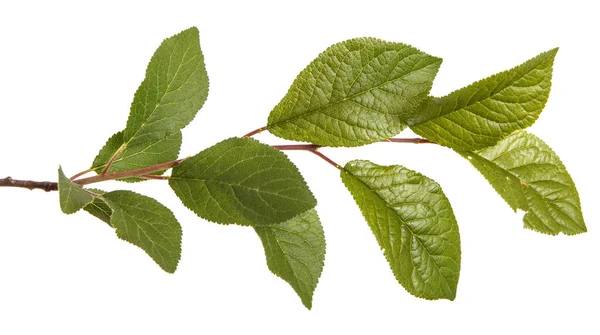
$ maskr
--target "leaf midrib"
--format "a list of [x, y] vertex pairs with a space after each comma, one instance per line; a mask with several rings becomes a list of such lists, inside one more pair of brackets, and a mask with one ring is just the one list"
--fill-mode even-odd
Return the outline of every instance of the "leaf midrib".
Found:
[[[234, 186], [243, 188], [247, 190], [254, 191], [258, 193], [262, 193], [277, 196], [289, 200], [297, 201], [301, 201], [299, 199], [286, 196], [274, 192], [253, 188], [252, 187], [240, 184], [229, 183], [229, 182], [211, 179], [206, 179], [186, 177], [174, 177], [169, 177], [170, 180], [191, 181], [202, 183], [205, 185], [209, 182], [213, 182], [217, 183], [231, 187], [235, 187]], [[308, 202], [302, 201], [304, 203]]]

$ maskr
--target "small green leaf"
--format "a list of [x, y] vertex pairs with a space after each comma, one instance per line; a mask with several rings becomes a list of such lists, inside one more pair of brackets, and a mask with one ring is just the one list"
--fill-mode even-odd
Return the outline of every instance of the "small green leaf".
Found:
[[[182, 135], [180, 130], [164, 138], [152, 140], [133, 146], [124, 146], [123, 135], [122, 131], [111, 136], [105, 145], [100, 151], [94, 161], [91, 168], [97, 173], [100, 174], [117, 151], [122, 150], [118, 156], [113, 162], [107, 171], [109, 173], [129, 171], [159, 164], [177, 159], [182, 142]], [[118, 179], [124, 181], [141, 181], [146, 180], [139, 178]], [[165, 172], [164, 171], [153, 174], [159, 175]]]
[[432, 98], [421, 113], [409, 121], [412, 131], [430, 140], [457, 150], [476, 150], [496, 144], [498, 141], [514, 132], [528, 127], [534, 123], [544, 108], [550, 92], [553, 62], [558, 48], [543, 53], [512, 69], [499, 73], [458, 90], [442, 98]]
[[299, 74], [286, 95], [270, 114], [268, 122], [268, 130], [275, 135], [286, 139], [309, 142], [324, 146], [358, 146], [382, 140], [397, 134], [407, 126], [406, 121], [417, 109], [430, 90], [435, 76], [441, 63], [441, 59], [426, 54], [405, 44], [388, 42], [373, 38], [357, 38], [335, 44], [321, 54]]
[[154, 199], [129, 191], [114, 191], [102, 195], [102, 199], [109, 205], [112, 210], [110, 221], [111, 225], [116, 228], [116, 232], [118, 237], [141, 248], [165, 271], [171, 273], [175, 271], [181, 255], [181, 243], [182, 231], [180, 225], [171, 211]]
[[315, 210], [312, 209], [287, 221], [274, 225], [254, 227], [262, 242], [265, 252], [268, 267], [273, 273], [289, 283], [299, 296], [306, 308], [311, 309], [313, 294], [324, 266], [325, 248], [325, 241], [323, 229]]
[[548, 234], [555, 235], [561, 232], [568, 235], [577, 234], [587, 231], [584, 221], [577, 189], [566, 169], [554, 151], [539, 138], [526, 132], [517, 132], [501, 141], [494, 146], [474, 152], [458, 151], [461, 155], [469, 160], [482, 174], [509, 205], [514, 211], [518, 208], [527, 212], [523, 219], [525, 228]]
[[[176, 159], [181, 145], [181, 130], [192, 120], [207, 98], [209, 83], [199, 42], [199, 34], [197, 28], [193, 27], [163, 41], [152, 57], [146, 71], [146, 76], [135, 93], [126, 127], [123, 131], [114, 134], [100, 151], [92, 165], [93, 170], [100, 173], [112, 158], [118, 156], [107, 172], [117, 172], [146, 167]], [[128, 179], [125, 181], [138, 181], [141, 179]]]
[[350, 161], [341, 172], [341, 179], [353, 196], [382, 249], [397, 280], [407, 291], [416, 296], [427, 299], [454, 299], [459, 277], [461, 255], [458, 226], [449, 202], [438, 184], [432, 180], [418, 173], [400, 166], [380, 166], [367, 161]]
[[230, 138], [219, 143], [182, 162], [173, 168], [169, 182], [171, 187], [184, 204], [199, 216], [207, 220], [224, 224], [259, 225], [279, 223], [290, 219], [316, 206], [316, 201], [294, 164], [280, 151], [250, 138]]
[[[98, 218], [112, 227], [110, 222], [110, 218], [112, 214], [112, 210], [101, 197], [94, 197], [94, 200], [90, 203], [86, 205], [83, 209], [92, 215]], [[102, 195], [107, 192], [98, 189], [87, 189], [95, 194]]]
[[94, 196], [84, 190], [82, 186], [73, 182], [67, 177], [64, 174], [61, 167], [59, 167], [58, 174], [58, 183], [59, 199], [61, 210], [66, 214], [73, 214], [94, 200]]

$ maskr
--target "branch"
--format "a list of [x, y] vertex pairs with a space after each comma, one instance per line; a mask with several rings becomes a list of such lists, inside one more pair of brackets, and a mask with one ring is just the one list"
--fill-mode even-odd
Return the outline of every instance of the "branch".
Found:
[[317, 150], [322, 147], [314, 144], [299, 144], [295, 145], [276, 145], [272, 146], [272, 147], [282, 151], [287, 150], [301, 150], [310, 152], [318, 156], [333, 166], [340, 170], [343, 168], [341, 166]]
[[173, 161], [152, 166], [135, 170], [98, 175], [86, 178], [76, 180], [72, 181], [80, 185], [85, 185], [93, 183], [124, 178], [145, 176], [152, 173], [166, 170], [171, 168], [177, 165], [182, 162], [186, 158]]
[[[132, 177], [140, 177], [150, 179], [166, 179], [165, 177], [157, 176], [149, 176], [148, 174], [155, 172], [164, 171], [177, 165], [185, 159], [185, 158], [140, 169], [128, 171], [100, 175], [74, 180], [72, 181], [80, 185], [85, 185], [98, 182], [118, 179]], [[23, 180], [15, 180], [10, 177], [5, 178], [0, 180], [0, 186], [9, 187], [15, 187], [26, 188], [31, 190], [36, 189], [41, 189], [47, 192], [52, 191], [58, 191], [58, 183], [46, 181], [42, 182]]]
[[46, 181], [42, 182], [26, 180], [16, 180], [9, 177], [4, 178], [0, 180], [0, 187], [17, 187], [31, 189], [29, 190], [39, 189], [43, 190], [47, 192], [54, 191], [58, 191], [58, 184], [55, 182], [50, 182]]
[[[133, 177], [139, 177], [149, 179], [155, 179], [164, 180], [169, 178], [167, 177], [149, 175], [152, 173], [167, 170], [179, 164], [183, 159], [173, 161], [135, 170], [106, 174], [106, 167], [102, 174], [86, 178], [76, 179], [80, 176], [91, 171], [89, 170], [83, 171], [70, 179], [74, 182], [80, 185], [85, 185], [98, 182]], [[44, 182], [25, 180], [15, 180], [9, 177], [0, 180], [0, 187], [17, 187], [31, 189], [41, 189], [47, 192], [59, 190], [57, 182], [42, 181]], [[289, 150], [298, 150], [311, 152], [327, 162], [331, 165], [341, 170], [342, 166], [338, 164], [322, 153], [318, 150], [323, 147], [313, 144], [295, 144], [291, 145], [273, 145], [272, 147], [282, 151]], [[389, 138], [381, 142], [410, 143], [418, 144], [427, 143], [436, 143], [423, 138]], [[267, 127], [262, 127], [243, 136], [250, 137], [267, 129]], [[119, 154], [115, 154], [111, 160], [114, 161]]]

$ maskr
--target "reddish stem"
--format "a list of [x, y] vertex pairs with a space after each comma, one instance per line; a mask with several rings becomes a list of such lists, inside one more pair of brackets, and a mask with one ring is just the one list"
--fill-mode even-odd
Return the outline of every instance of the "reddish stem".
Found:
[[101, 174], [102, 175], [106, 175], [108, 171], [108, 170], [119, 156], [126, 146], [125, 145], [121, 145], [121, 146], [113, 155], [103, 170]]
[[92, 171], [92, 169], [87, 169], [89, 170], [85, 170], [78, 173], [71, 177], [70, 180], [74, 180]]
[[[83, 171], [70, 178], [77, 184], [84, 185], [104, 181], [132, 177], [139, 177], [149, 179], [167, 180], [170, 177], [150, 175], [152, 173], [166, 170], [175, 166], [186, 158], [173, 161], [135, 170], [107, 174], [107, 173], [86, 178], [76, 179], [92, 170]], [[41, 189], [48, 192], [57, 190], [58, 186], [56, 182], [51, 182], [45, 181], [41, 182], [26, 180], [15, 180], [9, 177], [0, 180], [0, 186], [26, 188], [31, 190], [36, 189]], [[271, 147], [281, 150], [301, 150], [310, 152], [316, 155], [338, 169], [343, 168], [338, 164], [319, 151], [320, 146], [313, 144], [294, 144], [292, 145], [275, 145]], [[436, 143], [423, 138], [390, 138], [382, 142], [409, 143], [419, 144], [424, 143]], [[268, 129], [266, 127], [262, 127], [247, 134], [243, 137], [249, 137]], [[112, 158], [107, 167], [117, 158], [121, 150], [119, 150]]]
[[243, 136], [244, 137], [250, 137], [257, 134], [262, 132], [268, 129], [268, 127], [266, 126], [259, 128], [250, 132]]
[[107, 174], [94, 176], [77, 180], [74, 180], [74, 182], [80, 185], [85, 185], [102, 181], [118, 179], [132, 177], [138, 177], [149, 174], [155, 172], [166, 170], [175, 166], [179, 164], [183, 159], [177, 160], [148, 167], [140, 169], [128, 171]]
[[314, 144], [297, 144], [295, 145], [275, 145], [271, 147], [281, 150], [301, 150], [310, 152], [318, 156], [336, 168], [341, 170], [342, 168], [341, 166], [317, 150], [322, 147]]

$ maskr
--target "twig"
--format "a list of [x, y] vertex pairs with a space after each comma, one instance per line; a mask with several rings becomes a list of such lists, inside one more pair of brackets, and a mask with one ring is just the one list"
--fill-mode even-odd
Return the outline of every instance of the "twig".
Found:
[[314, 144], [298, 144], [296, 145], [275, 145], [271, 147], [281, 150], [301, 150], [310, 152], [318, 156], [336, 168], [341, 170], [343, 166], [341, 166], [317, 150], [322, 147]]
[[250, 137], [257, 134], [262, 132], [268, 129], [268, 127], [266, 126], [259, 128], [250, 132], [243, 136], [244, 137]]
[[5, 178], [0, 180], [0, 187], [4, 186], [5, 187], [13, 187], [26, 188], [30, 190], [39, 189], [43, 190], [47, 192], [54, 191], [58, 190], [58, 183], [54, 182], [43, 181], [43, 182], [27, 180], [16, 180], [10, 177]]

